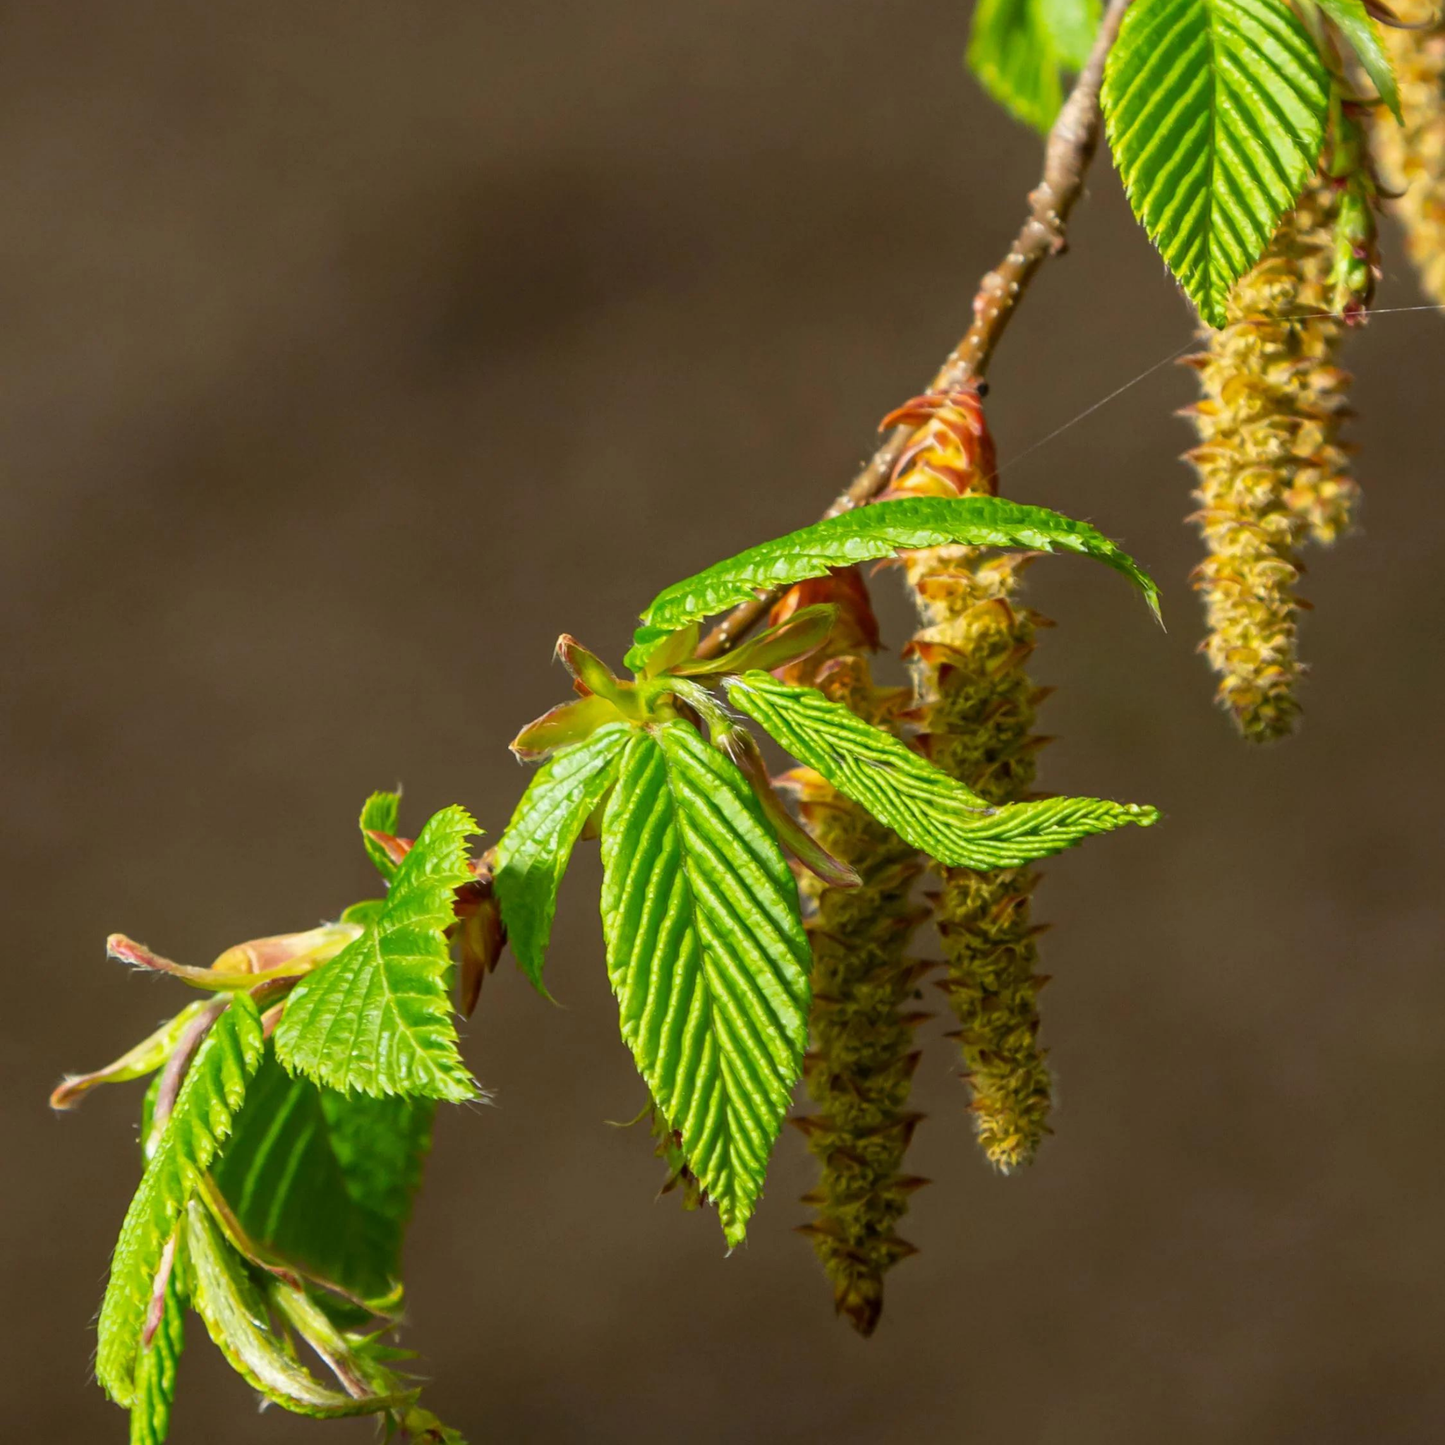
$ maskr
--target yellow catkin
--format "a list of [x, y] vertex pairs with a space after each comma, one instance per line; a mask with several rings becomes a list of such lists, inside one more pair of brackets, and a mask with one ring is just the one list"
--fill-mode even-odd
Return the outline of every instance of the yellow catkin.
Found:
[[[833, 1287], [836, 1307], [861, 1334], [871, 1334], [881, 1316], [884, 1273], [915, 1250], [895, 1232], [912, 1193], [925, 1181], [902, 1173], [903, 1159], [920, 1115], [907, 1108], [918, 1055], [913, 1046], [913, 1028], [927, 1015], [918, 1008], [920, 978], [927, 966], [907, 956], [911, 936], [927, 913], [909, 898], [923, 864], [915, 851], [808, 768], [787, 775], [808, 830], [831, 855], [855, 868], [862, 882], [856, 890], [831, 887], [807, 872], [800, 887], [810, 906], [807, 923], [813, 952], [812, 1046], [803, 1066], [806, 1087], [819, 1112], [795, 1118], [820, 1166], [818, 1185], [804, 1199], [817, 1213], [804, 1228]], [[856, 568], [790, 590], [774, 613], [775, 619], [799, 607], [827, 601], [839, 607], [839, 619], [825, 651], [788, 670], [788, 681], [811, 684], [877, 725], [885, 726], [902, 698], [875, 686], [865, 651], [877, 647], [877, 630]]]
[[[1373, 144], [1386, 188], [1400, 195], [1392, 208], [1404, 226], [1409, 254], [1432, 301], [1445, 304], [1445, 30], [1408, 31], [1382, 26], [1381, 30], [1398, 78], [1403, 126], [1382, 110], [1373, 129]], [[1406, 22], [1421, 23], [1440, 18], [1439, 9], [1420, 0], [1405, 0], [1392, 7]]]
[[[1025, 671], [1041, 619], [1017, 600], [1026, 558], [985, 554], [970, 548], [950, 547], [906, 554], [903, 565], [924, 625], [910, 645], [920, 744], [933, 762], [996, 803], [1026, 798], [1035, 776], [1035, 708], [1042, 696]], [[980, 873], [961, 868], [941, 868], [935, 911], [948, 969], [944, 986], [960, 1025], [958, 1034], [979, 1142], [988, 1160], [1005, 1172], [1032, 1160], [1048, 1129], [1052, 1090], [1045, 1050], [1039, 1044], [1037, 949], [1030, 899], [1039, 875], [1027, 868]], [[976, 390], [966, 389], [920, 397], [886, 420], [917, 427], [894, 476], [893, 494], [950, 496], [991, 489], [995, 461]]]
[[1263, 742], [1289, 734], [1299, 714], [1296, 686], [1303, 671], [1297, 652], [1299, 548], [1308, 537], [1331, 542], [1348, 524], [1356, 491], [1337, 433], [1346, 414], [1348, 375], [1335, 362], [1344, 326], [1329, 311], [1337, 188], [1324, 179], [1313, 184], [1281, 225], [1264, 257], [1237, 284], [1229, 302], [1227, 326], [1206, 334], [1207, 350], [1190, 360], [1200, 374], [1202, 399], [1191, 411], [1201, 442], [1189, 455], [1199, 475], [1197, 522], [1207, 550], [1193, 580], [1204, 598], [1208, 631], [1203, 650], [1221, 679], [1217, 696], [1247, 738]]

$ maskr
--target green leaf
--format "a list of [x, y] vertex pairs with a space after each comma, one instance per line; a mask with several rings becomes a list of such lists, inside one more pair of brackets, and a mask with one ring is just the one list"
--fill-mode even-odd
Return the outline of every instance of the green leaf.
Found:
[[164, 1249], [193, 1190], [195, 1174], [207, 1168], [228, 1133], [262, 1055], [262, 1027], [256, 1005], [246, 993], [235, 994], [197, 1050], [122, 1225], [99, 1318], [96, 1375], [104, 1389], [116, 1403], [129, 1407], [135, 1398], [137, 1357], [156, 1272]]
[[181, 1263], [178, 1258], [168, 1276], [161, 1320], [149, 1346], [142, 1349], [136, 1368], [134, 1397], [130, 1409], [130, 1445], [164, 1445], [168, 1433], [171, 1410], [175, 1395], [179, 1362], [184, 1346], [185, 1297], [181, 1285]]
[[689, 1166], [716, 1205], [728, 1244], [740, 1242], [763, 1183], [768, 1157], [800, 1069], [807, 1036], [810, 951], [800, 920], [795, 882], [746, 780], [731, 762], [684, 723], [676, 720], [631, 737], [604, 817], [602, 910], [610, 981], [619, 1001], [622, 1033], [656, 1103], [679, 1133]]
[[387, 1396], [365, 1395], [358, 1398], [321, 1385], [293, 1356], [270, 1327], [268, 1305], [242, 1258], [232, 1249], [203, 1205], [192, 1199], [186, 1210], [187, 1244], [194, 1285], [193, 1303], [212, 1339], [234, 1370], [267, 1398], [293, 1412], [323, 1418], [373, 1413], [409, 1402], [416, 1392]]
[[1378, 25], [1369, 13], [1362, 0], [1317, 0], [1319, 7], [1328, 15], [1355, 53], [1378, 93], [1397, 121], [1403, 122], [1398, 84], [1392, 61], [1383, 43]]
[[433, 815], [398, 868], [378, 918], [336, 958], [302, 980], [291, 994], [275, 1036], [276, 1057], [290, 1070], [331, 1088], [375, 1096], [402, 1094], [461, 1101], [476, 1097], [477, 1089], [461, 1060], [446, 987], [450, 963], [446, 931], [454, 922], [454, 890], [470, 879], [466, 839], [479, 831], [466, 811], [454, 805]]
[[380, 844], [369, 835], [369, 831], [393, 835], [398, 833], [400, 792], [379, 791], [371, 794], [363, 806], [359, 820], [364, 846], [368, 855], [382, 877], [390, 884], [398, 868]]
[[1147, 826], [1158, 819], [1154, 808], [1087, 798], [1054, 798], [996, 808], [895, 739], [812, 688], [784, 685], [763, 672], [751, 672], [727, 684], [729, 701], [761, 724], [778, 743], [911, 844], [943, 863], [983, 870], [1016, 866], [1061, 851], [1089, 836], [1133, 823]]
[[1048, 132], [1063, 102], [1062, 56], [1046, 22], [1047, 0], [979, 0], [974, 11], [965, 60], [986, 91], [1016, 118], [1042, 132]]
[[1081, 71], [1086, 64], [1099, 28], [1102, 11], [1100, 0], [1038, 0], [1042, 25], [1064, 65], [1071, 71]]
[[497, 846], [494, 884], [512, 950], [525, 975], [545, 994], [542, 975], [560, 882], [577, 839], [590, 816], [616, 777], [619, 760], [633, 729], [630, 725], [614, 723], [600, 729], [585, 741], [559, 751], [537, 771]]
[[231, 1137], [213, 1171], [218, 1186], [249, 1237], [281, 1261], [314, 1278], [333, 1283], [360, 1299], [382, 1300], [399, 1281], [401, 1248], [414, 1194], [430, 1144], [434, 1101], [341, 1094], [288, 1074], [269, 1052], [251, 1085]]
[[887, 557], [898, 551], [956, 544], [1049, 551], [1064, 550], [1091, 556], [1122, 573], [1138, 586], [1157, 616], [1158, 587], [1122, 550], [1087, 523], [1074, 521], [1049, 510], [984, 495], [957, 498], [904, 498], [857, 508], [738, 554], [664, 590], [644, 612], [626, 661], [635, 671], [644, 664], [652, 647], [674, 629], [748, 600], [760, 591], [827, 574], [830, 569]]
[[58, 1110], [68, 1110], [78, 1106], [88, 1092], [97, 1085], [131, 1081], [155, 1072], [166, 1062], [193, 1020], [210, 1005], [205, 1001], [199, 1001], [188, 1006], [119, 1058], [100, 1070], [80, 1075], [66, 1075], [50, 1096], [50, 1106]]
[[1102, 98], [1113, 154], [1135, 213], [1206, 322], [1224, 326], [1232, 284], [1263, 254], [1283, 213], [1294, 204], [1320, 157], [1328, 105], [1329, 75], [1310, 35], [1285, 0], [1137, 0], [1124, 15], [1119, 37], [1109, 53]]

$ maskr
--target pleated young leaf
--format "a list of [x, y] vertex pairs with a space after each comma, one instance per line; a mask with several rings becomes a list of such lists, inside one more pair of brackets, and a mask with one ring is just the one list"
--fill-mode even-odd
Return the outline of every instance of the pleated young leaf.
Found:
[[1328, 15], [1355, 53], [1380, 96], [1397, 121], [1402, 121], [1398, 83], [1391, 58], [1383, 43], [1378, 25], [1361, 0], [1318, 0], [1319, 7]]
[[644, 665], [651, 649], [674, 630], [751, 598], [759, 591], [826, 574], [830, 569], [886, 557], [898, 551], [954, 544], [1075, 552], [1095, 558], [1125, 575], [1143, 592], [1152, 610], [1158, 614], [1158, 588], [1130, 557], [1095, 528], [1046, 509], [987, 496], [955, 498], [903, 498], [854, 509], [736, 555], [664, 590], [645, 610], [626, 661], [636, 671]]
[[400, 1278], [401, 1246], [430, 1141], [435, 1104], [432, 1100], [342, 1094], [288, 1074], [268, 1051], [250, 1087], [232, 1135], [212, 1173], [247, 1235], [281, 1262], [291, 1264], [304, 1274], [336, 1285], [358, 1298], [376, 1301], [389, 1295]]
[[1154, 808], [1087, 798], [1057, 798], [992, 808], [979, 796], [892, 737], [814, 689], [779, 683], [767, 673], [751, 672], [727, 683], [729, 701], [756, 720], [779, 744], [911, 844], [943, 863], [982, 870], [1016, 866], [1063, 850], [1089, 836], [1130, 824], [1150, 825], [1158, 818]]
[[1084, 63], [1099, 19], [1099, 0], [978, 0], [973, 16], [965, 62], [989, 94], [1018, 119], [1040, 131], [1047, 132], [1063, 104], [1065, 68], [1076, 70]]
[[136, 1367], [134, 1396], [130, 1409], [130, 1445], [163, 1445], [168, 1435], [170, 1417], [175, 1395], [179, 1361], [183, 1350], [186, 1303], [180, 1280], [181, 1268], [178, 1259], [168, 1275], [161, 1319], [149, 1346], [143, 1347]]
[[248, 994], [235, 993], [197, 1050], [122, 1225], [98, 1322], [97, 1378], [109, 1396], [124, 1407], [135, 1399], [137, 1361], [155, 1276], [165, 1247], [194, 1188], [195, 1173], [207, 1169], [228, 1133], [261, 1057], [263, 1045], [260, 1015]]
[[1235, 281], [1261, 257], [1285, 211], [1293, 205], [1317, 163], [1324, 135], [1329, 89], [1329, 75], [1310, 35], [1285, 0], [1137, 0], [1124, 15], [1119, 37], [1109, 53], [1102, 99], [1113, 154], [1135, 213], [1202, 317], [1216, 328], [1225, 324], [1227, 299]]
[[460, 1058], [447, 990], [450, 962], [446, 932], [454, 921], [454, 889], [468, 881], [467, 839], [479, 830], [463, 808], [452, 806], [433, 815], [400, 865], [382, 907], [360, 936], [333, 960], [303, 979], [291, 995], [275, 1035], [275, 1055], [291, 1072], [302, 1074], [327, 1087], [374, 1096], [409, 1095], [461, 1101], [476, 1097], [477, 1089]]
[[572, 851], [590, 815], [616, 777], [619, 759], [634, 728], [621, 723], [606, 725], [584, 741], [557, 751], [535, 774], [497, 846], [494, 885], [513, 953], [526, 976], [545, 994], [542, 976], [559, 887]]
[[680, 1135], [682, 1152], [705, 1193], [716, 1205], [728, 1244], [742, 1241], [806, 1047], [810, 953], [799, 917], [796, 884], [745, 778], [727, 758], [683, 722], [669, 722], [631, 737], [602, 823], [603, 917], [610, 982], [619, 1000], [622, 1033], [658, 1106]]
[[415, 1399], [415, 1391], [386, 1396], [374, 1395], [353, 1396], [321, 1384], [293, 1355], [269, 1326], [269, 1308], [244, 1260], [233, 1250], [203, 1205], [192, 1199], [186, 1213], [187, 1249], [194, 1288], [193, 1303], [211, 1338], [234, 1370], [268, 1399], [293, 1412], [322, 1419], [380, 1412]]
[[363, 806], [359, 820], [364, 846], [369, 857], [383, 878], [389, 882], [394, 878], [397, 867], [380, 843], [370, 836], [371, 831], [396, 836], [399, 825], [400, 793], [379, 790], [371, 794]]

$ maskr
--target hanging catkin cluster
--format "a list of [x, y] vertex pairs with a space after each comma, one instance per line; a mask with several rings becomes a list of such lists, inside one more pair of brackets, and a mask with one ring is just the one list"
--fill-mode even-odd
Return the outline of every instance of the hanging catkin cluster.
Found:
[[[1432, 300], [1445, 304], [1445, 29], [1415, 31], [1381, 27], [1399, 84], [1403, 126], [1383, 112], [1374, 128], [1374, 139], [1383, 178], [1389, 190], [1400, 195], [1393, 208], [1403, 223], [1410, 255]], [[1392, 7], [1407, 22], [1418, 24], [1440, 19], [1440, 10], [1423, 0], [1405, 0]]]
[[1297, 654], [1299, 547], [1308, 538], [1331, 542], [1348, 526], [1357, 490], [1338, 439], [1350, 377], [1336, 363], [1344, 325], [1332, 312], [1337, 291], [1350, 296], [1356, 276], [1336, 258], [1336, 224], [1342, 195], [1351, 194], [1349, 177], [1323, 176], [1312, 184], [1281, 224], [1263, 259], [1238, 282], [1230, 299], [1227, 326], [1207, 335], [1208, 349], [1189, 361], [1199, 372], [1203, 399], [1190, 409], [1201, 443], [1187, 455], [1199, 474], [1197, 521], [1207, 549], [1194, 581], [1204, 598], [1208, 630], [1203, 649], [1221, 679], [1217, 695], [1247, 738], [1264, 742], [1289, 734], [1300, 711], [1295, 689], [1303, 669]]
[[[917, 704], [909, 719], [919, 728], [919, 743], [932, 761], [995, 803], [1026, 798], [1035, 776], [1034, 710], [1042, 695], [1025, 672], [1041, 617], [1016, 603], [1026, 558], [983, 554], [973, 549], [950, 547], [906, 554], [904, 568], [925, 625], [910, 644]], [[1029, 901], [1039, 875], [1027, 868], [978, 873], [962, 868], [942, 868], [935, 912], [949, 970], [944, 986], [960, 1025], [958, 1032], [980, 1145], [991, 1162], [1005, 1172], [1032, 1160], [1048, 1128], [1052, 1085], [1045, 1052], [1039, 1044], [1037, 951]], [[894, 473], [893, 495], [951, 496], [992, 490], [994, 454], [975, 387], [920, 397], [884, 420], [917, 428]]]
[[[820, 1165], [818, 1186], [803, 1199], [817, 1210], [815, 1219], [804, 1227], [834, 1288], [836, 1306], [864, 1336], [873, 1332], [882, 1309], [884, 1273], [915, 1250], [895, 1232], [921, 1179], [902, 1174], [903, 1158], [920, 1115], [907, 1109], [918, 1054], [913, 1048], [913, 1028], [928, 1015], [917, 1008], [920, 978], [928, 966], [908, 957], [910, 939], [925, 914], [909, 898], [923, 864], [916, 852], [811, 770], [799, 768], [786, 775], [809, 831], [826, 851], [854, 868], [862, 881], [854, 890], [829, 887], [811, 873], [803, 877], [802, 891], [813, 907], [807, 924], [813, 951], [812, 1048], [804, 1063], [805, 1086], [820, 1112], [795, 1119]], [[779, 601], [772, 618], [777, 622], [800, 607], [826, 601], [838, 607], [838, 619], [824, 651], [787, 670], [786, 681], [811, 685], [879, 725], [906, 700], [894, 690], [875, 687], [866, 653], [878, 647], [877, 625], [857, 569], [844, 569], [823, 580], [797, 585]]]

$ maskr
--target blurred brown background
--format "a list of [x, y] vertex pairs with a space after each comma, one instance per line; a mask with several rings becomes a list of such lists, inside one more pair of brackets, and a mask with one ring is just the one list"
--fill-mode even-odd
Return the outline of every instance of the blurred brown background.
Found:
[[[76, 1117], [50, 1117], [43, 1097], [63, 1069], [99, 1065], [178, 1005], [176, 989], [103, 960], [103, 935], [118, 928], [196, 963], [242, 937], [307, 926], [373, 887], [352, 822], [366, 791], [404, 780], [410, 821], [459, 800], [496, 834], [525, 781], [505, 742], [566, 688], [548, 649], [563, 628], [618, 658], [636, 608], [685, 571], [816, 516], [868, 449], [875, 418], [918, 388], [964, 325], [975, 282], [1015, 230], [1040, 150], [963, 76], [964, 0], [612, 0], [71, 4], [3, 6], [0, 417], [8, 980], [0, 1057], [7, 1440], [121, 1441], [125, 1424], [88, 1380], [89, 1322], [135, 1175], [136, 1089], [107, 1091]], [[1366, 529], [1312, 565], [1307, 729], [1286, 747], [1251, 753], [1212, 708], [1188, 574], [1187, 373], [1168, 366], [1005, 472], [1010, 494], [1086, 516], [1125, 541], [1167, 586], [1167, 636], [1112, 574], [1069, 558], [1034, 568], [1036, 605], [1063, 622], [1042, 647], [1048, 786], [1157, 802], [1166, 824], [1098, 842], [1048, 866], [1046, 1029], [1061, 1082], [1057, 1137], [1025, 1176], [996, 1178], [975, 1154], [942, 1020], [927, 1030], [913, 1168], [932, 1177], [904, 1230], [922, 1252], [894, 1274], [882, 1330], [864, 1345], [837, 1321], [798, 1224], [812, 1168], [789, 1130], [748, 1246], [727, 1260], [714, 1221], [651, 1200], [659, 1177], [646, 1138], [605, 1127], [643, 1103], [603, 979], [592, 853], [569, 878], [551, 963], [553, 1010], [507, 966], [487, 988], [466, 1051], [497, 1105], [444, 1117], [410, 1252], [411, 1308], [437, 1411], [480, 1442], [1325, 1442], [1439, 1440], [1445, 1415], [1445, 1069], [1441, 862], [1440, 469], [1445, 323], [1415, 314], [1382, 316], [1354, 344]], [[991, 413], [1005, 462], [1187, 340], [1190, 320], [1102, 163], [1066, 260], [1047, 269], [997, 359]], [[363, 1441], [371, 1427], [264, 1417], [198, 1334], [184, 1363], [177, 1442]], [[1382, 305], [1421, 301], [1393, 251]], [[895, 644], [907, 618], [885, 579]]]

